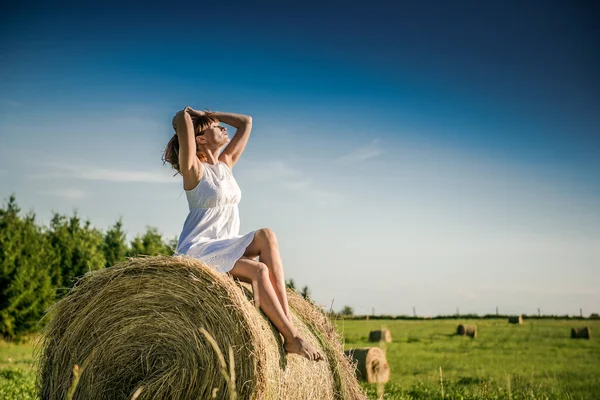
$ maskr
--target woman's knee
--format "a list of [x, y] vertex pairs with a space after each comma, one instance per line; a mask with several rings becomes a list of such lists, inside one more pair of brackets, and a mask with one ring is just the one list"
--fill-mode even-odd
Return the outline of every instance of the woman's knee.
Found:
[[269, 270], [267, 265], [261, 262], [256, 262], [254, 269], [254, 279], [257, 280], [269, 279]]
[[277, 244], [276, 239], [275, 233], [271, 229], [267, 228], [263, 228], [255, 231], [254, 237], [251, 243], [247, 247], [244, 253], [244, 257], [252, 259], [260, 255], [264, 252], [269, 250], [269, 249]]
[[232, 269], [229, 273], [231, 275], [235, 278], [248, 282], [259, 280], [264, 278], [266, 276], [267, 278], [269, 274], [267, 265], [261, 262], [242, 257], [237, 261]]
[[277, 244], [277, 239], [275, 234], [271, 229], [267, 228], [262, 228], [257, 231], [257, 233], [261, 239], [265, 241], [270, 244]]

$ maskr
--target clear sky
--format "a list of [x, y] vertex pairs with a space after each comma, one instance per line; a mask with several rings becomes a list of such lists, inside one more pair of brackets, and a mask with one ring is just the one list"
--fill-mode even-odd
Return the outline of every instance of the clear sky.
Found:
[[0, 20], [0, 197], [4, 203], [13, 192], [24, 211], [33, 210], [44, 224], [53, 211], [70, 214], [75, 210], [103, 231], [121, 216], [130, 239], [150, 224], [170, 238], [179, 234], [188, 211], [181, 181], [159, 159], [172, 132], [171, 117], [185, 106], [252, 115], [254, 123], [250, 143], [233, 171], [242, 189], [242, 233], [267, 226], [277, 233], [287, 277], [310, 287], [315, 301], [337, 310], [348, 304], [358, 313], [412, 314], [413, 305], [420, 315], [478, 312], [533, 313], [580, 314], [600, 311], [600, 11], [595, 2], [485, 2], [475, 1], [401, 2], [395, 6], [376, 2], [285, 5], [170, 3], [160, 6], [128, 2], [43, 6], [28, 2], [6, 6]]

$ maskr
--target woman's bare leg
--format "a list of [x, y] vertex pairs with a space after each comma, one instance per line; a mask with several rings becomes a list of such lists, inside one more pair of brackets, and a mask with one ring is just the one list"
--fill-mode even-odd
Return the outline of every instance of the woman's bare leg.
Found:
[[284, 347], [286, 352], [299, 354], [310, 360], [318, 361], [323, 359], [322, 355], [311, 345], [299, 336], [297, 332], [283, 311], [270, 280], [268, 269], [264, 263], [245, 258], [240, 258], [229, 273], [234, 277], [243, 281], [252, 283], [254, 292], [258, 305], [283, 336], [284, 338]]
[[263, 263], [268, 267], [270, 280], [285, 315], [291, 322], [291, 315], [289, 309], [283, 267], [277, 240], [273, 231], [269, 229], [261, 229], [257, 231], [253, 240], [247, 248], [244, 256], [251, 258], [259, 256], [259, 261]]

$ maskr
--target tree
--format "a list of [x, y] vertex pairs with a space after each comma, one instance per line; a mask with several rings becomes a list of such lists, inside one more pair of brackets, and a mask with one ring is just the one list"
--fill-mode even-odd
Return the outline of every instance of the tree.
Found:
[[0, 335], [12, 339], [22, 333], [34, 331], [41, 316], [54, 299], [55, 295], [51, 283], [49, 268], [49, 247], [41, 230], [35, 223], [35, 214], [30, 214], [23, 218], [19, 216], [20, 210], [16, 203], [15, 196], [11, 195], [6, 209], [0, 209]]
[[131, 243], [129, 251], [127, 255], [130, 256], [147, 255], [151, 256], [158, 255], [172, 255], [174, 251], [173, 247], [173, 240], [169, 243], [164, 243], [162, 237], [157, 228], [148, 226], [145, 233], [142, 235], [137, 235]]
[[302, 289], [302, 291], [300, 293], [303, 298], [307, 300], [310, 300], [310, 292], [308, 286], [304, 286]]
[[291, 289], [295, 291], [296, 291], [295, 283], [293, 279], [291, 279], [284, 282], [286, 283], [286, 287]]
[[340, 313], [341, 315], [350, 317], [354, 315], [354, 311], [352, 307], [346, 305], [342, 310]]
[[126, 236], [122, 228], [123, 226], [121, 217], [105, 234], [103, 238], [102, 249], [105, 259], [105, 267], [110, 267], [121, 261], [125, 260], [128, 249], [126, 240]]
[[50, 224], [50, 228], [47, 232], [47, 237], [53, 248], [55, 256], [52, 265], [52, 282], [55, 287], [70, 287], [74, 282], [74, 278], [79, 277], [90, 271], [97, 270], [103, 268], [106, 262], [102, 249], [103, 237], [101, 232], [92, 227], [89, 220], [82, 223], [76, 212], [71, 218], [55, 213]]
[[178, 242], [178, 237], [176, 236], [166, 242], [168, 243], [166, 245], [168, 251], [167, 255], [171, 255], [174, 254], [177, 248]]

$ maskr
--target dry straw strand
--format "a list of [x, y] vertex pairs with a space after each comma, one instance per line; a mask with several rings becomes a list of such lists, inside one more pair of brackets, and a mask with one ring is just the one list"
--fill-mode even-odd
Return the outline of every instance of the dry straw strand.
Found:
[[231, 346], [229, 346], [229, 372], [223, 355], [216, 341], [204, 328], [200, 328], [201, 333], [205, 336], [213, 348], [218, 357], [221, 367], [221, 374], [225, 379], [228, 384], [229, 391], [230, 395], [230, 400], [234, 400], [238, 397], [235, 389], [235, 382], [234, 363], [233, 352]]
[[49, 308], [45, 317], [48, 321], [42, 332], [42, 339], [36, 354], [38, 369], [37, 382], [39, 396], [45, 400], [65, 399], [73, 381], [72, 365], [81, 365], [78, 383], [73, 393], [73, 400], [128, 399], [145, 400], [158, 398], [164, 399], [229, 398], [234, 394], [240, 399], [367, 399], [355, 377], [350, 361], [344, 356], [341, 338], [322, 310], [292, 291], [288, 291], [289, 303], [295, 325], [301, 335], [324, 354], [325, 362], [311, 362], [299, 356], [285, 354], [281, 336], [270, 322], [253, 304], [254, 297], [251, 285], [241, 283], [190, 257], [135, 257], [109, 268], [91, 272], [79, 279], [67, 296]]
[[137, 399], [142, 392], [143, 391], [143, 387], [141, 385], [134, 393], [131, 398], [131, 400], [137, 400]]
[[71, 400], [79, 382], [80, 374], [79, 368], [77, 364], [75, 364], [73, 368], [73, 380], [71, 385], [67, 394], [67, 400]]
[[442, 399], [445, 398], [445, 395], [443, 381], [443, 373], [442, 368], [440, 365], [439, 370], [440, 383], [441, 389], [441, 395]]

